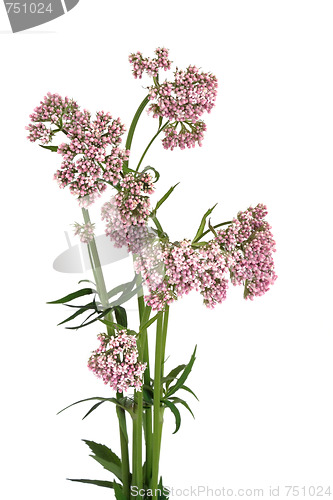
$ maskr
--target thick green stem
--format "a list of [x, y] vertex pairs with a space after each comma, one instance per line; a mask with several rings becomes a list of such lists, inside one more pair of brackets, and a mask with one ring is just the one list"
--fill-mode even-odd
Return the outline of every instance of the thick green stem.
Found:
[[163, 359], [163, 314], [157, 319], [156, 336], [155, 361], [154, 388], [154, 422], [153, 445], [153, 454], [152, 473], [151, 486], [153, 498], [157, 498], [156, 492], [158, 485], [159, 462], [160, 454], [161, 436], [163, 421], [163, 413], [161, 410], [161, 379]]
[[[97, 290], [101, 303], [103, 309], [107, 309], [109, 305], [106, 286], [100, 261], [96, 243], [95, 238], [91, 239], [88, 244], [88, 248], [89, 256], [95, 280]], [[82, 211], [85, 224], [91, 223], [88, 209], [82, 208]], [[111, 311], [106, 315], [106, 319], [113, 323], [112, 311]], [[114, 335], [114, 329], [110, 326], [107, 327], [108, 334]]]
[[[130, 499], [130, 474], [129, 461], [128, 440], [126, 420], [125, 410], [118, 406], [116, 410], [119, 422], [119, 427], [121, 450], [121, 465], [122, 473], [123, 491], [126, 499]], [[122, 395], [123, 394], [117, 393], [117, 400], [121, 399]]]
[[[139, 490], [143, 488], [143, 483], [142, 447], [142, 436], [144, 416], [143, 413], [143, 395], [142, 391], [136, 391], [134, 396], [135, 400], [135, 417], [133, 423], [133, 486], [137, 486]], [[141, 333], [140, 337], [138, 341], [139, 360], [147, 363], [147, 367], [146, 372], [149, 371], [149, 359], [145, 359], [147, 352], [146, 345], [147, 347], [147, 331], [145, 328]], [[145, 307], [143, 296], [139, 295], [138, 298], [138, 302], [140, 321], [140, 329], [148, 321], [151, 310], [151, 307]], [[141, 277], [138, 275], [138, 282], [141, 282]], [[145, 381], [147, 376], [145, 372]]]
[[[119, 423], [120, 440], [121, 450], [122, 473], [123, 489], [125, 495], [128, 500], [130, 497], [130, 474], [129, 461], [128, 440], [126, 419], [125, 410], [118, 406], [117, 407], [116, 411]], [[95, 279], [96, 287], [103, 309], [107, 309], [109, 306], [108, 296], [106, 286], [96, 243], [94, 237], [88, 244], [88, 251], [93, 273]], [[88, 209], [82, 208], [82, 211], [85, 223], [91, 223]], [[112, 326], [107, 326], [107, 331], [109, 335], [114, 335], [115, 331]], [[106, 317], [109, 321], [114, 322], [111, 310]], [[121, 399], [122, 395], [121, 393], [117, 393], [117, 400]]]

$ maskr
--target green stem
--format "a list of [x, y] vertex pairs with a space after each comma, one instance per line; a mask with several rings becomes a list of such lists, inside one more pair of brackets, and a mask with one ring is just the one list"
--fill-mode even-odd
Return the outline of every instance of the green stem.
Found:
[[[116, 411], [119, 423], [120, 441], [121, 451], [123, 490], [126, 497], [129, 500], [130, 490], [130, 476], [129, 461], [128, 440], [126, 418], [125, 411], [121, 408], [118, 405]], [[103, 309], [109, 308], [109, 304], [106, 286], [95, 239], [93, 238], [88, 244], [88, 251], [97, 290]], [[83, 217], [86, 224], [91, 223], [88, 209], [82, 208]], [[114, 335], [115, 331], [113, 327], [107, 325], [107, 331], [109, 335]], [[111, 310], [106, 317], [109, 321], [113, 322], [113, 316]], [[117, 400], [122, 397], [122, 393], [117, 393]]]
[[[119, 422], [119, 427], [121, 450], [121, 466], [122, 472], [123, 492], [127, 500], [130, 498], [130, 474], [129, 461], [128, 440], [125, 410], [118, 406], [116, 410]], [[122, 395], [121, 393], [117, 393], [117, 400], [121, 399]]]
[[[139, 119], [144, 109], [148, 103], [149, 102], [149, 98], [150, 97], [146, 96], [139, 106], [133, 118], [128, 134], [125, 146], [126, 151], [131, 149], [131, 147], [135, 130]], [[128, 168], [129, 160], [128, 160], [124, 162], [124, 166]]]
[[161, 434], [163, 422], [163, 413], [161, 407], [161, 378], [163, 358], [163, 313], [157, 320], [156, 335], [155, 362], [154, 389], [154, 422], [153, 445], [152, 477], [151, 482], [151, 487], [153, 495], [153, 498], [157, 498], [156, 492], [158, 485], [159, 462], [160, 454]]
[[158, 136], [166, 127], [169, 123], [169, 121], [167, 121], [156, 133], [148, 144], [141, 157], [136, 169], [137, 172], [144, 158], [150, 147], [154, 141]]
[[163, 378], [164, 372], [164, 367], [165, 353], [166, 341], [168, 325], [169, 317], [169, 305], [166, 305], [165, 307], [164, 318], [162, 334], [162, 355], [163, 363], [161, 369], [161, 375]]

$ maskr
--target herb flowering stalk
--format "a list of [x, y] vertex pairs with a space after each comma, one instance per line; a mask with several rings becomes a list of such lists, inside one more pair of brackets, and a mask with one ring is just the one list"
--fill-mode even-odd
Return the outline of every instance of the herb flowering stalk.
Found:
[[[116, 393], [109, 398], [93, 397], [75, 403], [95, 401], [84, 418], [107, 401], [115, 404], [119, 425], [121, 458], [105, 445], [86, 440], [95, 460], [112, 474], [112, 480], [70, 479], [76, 481], [113, 489], [117, 500], [134, 498], [133, 491], [144, 490], [146, 498], [168, 498], [159, 469], [164, 410], [170, 410], [175, 419], [177, 433], [181, 423], [180, 405], [192, 412], [186, 400], [178, 396], [181, 390], [196, 397], [186, 383], [195, 361], [196, 347], [188, 363], [178, 366], [165, 375], [164, 366], [170, 304], [193, 290], [200, 292], [207, 307], [212, 308], [226, 300], [229, 283], [244, 286], [244, 299], [253, 299], [267, 292], [276, 279], [273, 258], [275, 244], [270, 226], [266, 220], [267, 208], [262, 204], [241, 211], [231, 220], [211, 226], [210, 216], [215, 206], [205, 212], [194, 237], [172, 242], [158, 219], [158, 210], [167, 200], [177, 185], [172, 186], [152, 209], [150, 199], [160, 174], [151, 167], [141, 167], [153, 141], [163, 132], [162, 144], [165, 149], [183, 149], [201, 145], [206, 126], [200, 117], [214, 107], [217, 91], [217, 78], [191, 65], [184, 71], [177, 68], [172, 79], [160, 82], [161, 70], [170, 71], [171, 64], [167, 48], [157, 48], [154, 58], [144, 58], [140, 52], [129, 56], [134, 78], [141, 78], [145, 72], [152, 80], [147, 95], [139, 106], [128, 132], [125, 147], [120, 147], [125, 128], [121, 121], [102, 111], [97, 113], [95, 118], [72, 99], [49, 93], [30, 116], [28, 139], [61, 156], [63, 161], [54, 176], [61, 188], [69, 187], [71, 193], [77, 198], [82, 209], [83, 221], [74, 225], [75, 233], [87, 247], [94, 277], [94, 288], [83, 288], [51, 303], [64, 304], [89, 296], [89, 302], [83, 306], [70, 305], [77, 310], [60, 324], [78, 320], [87, 312], [87, 317], [80, 325], [67, 327], [75, 330], [99, 321], [107, 330], [98, 333], [99, 345], [89, 358], [88, 368]], [[115, 190], [114, 196], [103, 204], [101, 217], [105, 222], [105, 233], [117, 247], [126, 247], [133, 257], [135, 276], [132, 282], [121, 284], [107, 291], [88, 208], [109, 186]], [[158, 130], [146, 147], [135, 169], [129, 164], [132, 141], [139, 119], [145, 108], [158, 120]], [[135, 295], [138, 301], [139, 329], [135, 331], [129, 328], [125, 303]], [[156, 328], [154, 367], [148, 341], [151, 328]], [[50, 144], [62, 133], [65, 140], [57, 145]], [[133, 430], [131, 447], [127, 431], [129, 422]]]

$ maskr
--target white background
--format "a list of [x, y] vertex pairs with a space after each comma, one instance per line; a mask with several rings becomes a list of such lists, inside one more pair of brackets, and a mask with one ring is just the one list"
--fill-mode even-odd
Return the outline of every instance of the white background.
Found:
[[[332, 287], [332, 184], [333, 80], [332, 59], [333, 37], [333, 4], [329, 1], [212, 1], [124, 2], [82, 0], [70, 13], [42, 27], [14, 35], [10, 33], [4, 7], [0, 4], [1, 100], [1, 318], [1, 485], [5, 499], [111, 498], [111, 490], [65, 481], [65, 477], [112, 479], [91, 457], [81, 438], [103, 442], [119, 452], [117, 422], [113, 407], [103, 407], [82, 422], [81, 418], [89, 406], [78, 406], [56, 417], [56, 411], [81, 398], [109, 394], [108, 389], [85, 368], [90, 352], [96, 348], [96, 326], [73, 333], [56, 326], [67, 312], [60, 306], [48, 306], [44, 303], [74, 290], [78, 280], [91, 275], [58, 274], [51, 266], [55, 257], [67, 248], [64, 231], [72, 232], [70, 224], [81, 219], [76, 202], [67, 190], [60, 191], [52, 178], [60, 158], [25, 140], [29, 115], [48, 90], [75, 98], [82, 106], [94, 112], [102, 109], [122, 118], [128, 127], [150, 81], [132, 78], [127, 54], [140, 50], [148, 57], [158, 45], [168, 47], [174, 64], [183, 68], [193, 63], [219, 77], [219, 93], [215, 109], [205, 119], [208, 128], [202, 149], [166, 152], [157, 140], [146, 159], [161, 172], [156, 199], [179, 180], [180, 184], [159, 216], [173, 240], [193, 236], [203, 212], [217, 202], [213, 223], [228, 219], [251, 204], [266, 203], [277, 244], [276, 267], [279, 278], [269, 293], [253, 302], [243, 300], [241, 288], [230, 288], [228, 300], [212, 312], [201, 305], [201, 295], [192, 294], [171, 307], [168, 367], [187, 362], [196, 343], [199, 355], [188, 383], [201, 399], [192, 403], [196, 421], [183, 411], [183, 428], [173, 436], [173, 416], [166, 414], [161, 469], [166, 484], [181, 488], [206, 484], [212, 488], [266, 488], [279, 485], [331, 485], [333, 494], [332, 423], [333, 346], [331, 313]], [[156, 121], [144, 115], [132, 155], [137, 158], [156, 129]], [[110, 265], [106, 270], [109, 289], [120, 281], [119, 271]]]

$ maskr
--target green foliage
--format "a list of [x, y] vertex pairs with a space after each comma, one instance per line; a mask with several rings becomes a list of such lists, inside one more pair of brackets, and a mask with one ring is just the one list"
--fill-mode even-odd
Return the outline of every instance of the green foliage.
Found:
[[103, 468], [111, 472], [120, 480], [122, 480], [121, 465], [121, 461], [118, 456], [114, 453], [107, 446], [91, 441], [87, 440], [83, 440], [89, 447], [93, 453], [92, 457], [99, 463], [103, 466]]
[[96, 290], [89, 288], [86, 288], [79, 290], [76, 292], [71, 293], [61, 298], [54, 301], [47, 302], [47, 304], [64, 304], [73, 300], [80, 297], [91, 294], [96, 293]]
[[211, 209], [207, 210], [207, 211], [202, 218], [200, 225], [196, 234], [193, 240], [193, 243], [195, 243], [203, 234], [205, 227], [207, 218], [212, 212], [216, 206], [218, 204], [215, 204]]
[[57, 152], [58, 150], [58, 146], [54, 146], [50, 145], [49, 146], [41, 145], [39, 146], [41, 147], [48, 150], [52, 152]]
[[183, 386], [191, 371], [196, 358], [195, 356], [197, 347], [196, 345], [193, 353], [189, 362], [185, 367], [181, 375], [177, 380], [177, 381], [172, 387], [168, 388], [166, 395], [166, 397], [168, 397], [175, 393], [175, 392]]
[[91, 484], [103, 487], [112, 488], [113, 490], [114, 486], [114, 482], [106, 481], [102, 480], [98, 480], [80, 479], [75, 479], [67, 478], [67, 480], [75, 482], [79, 482], [89, 484]]

